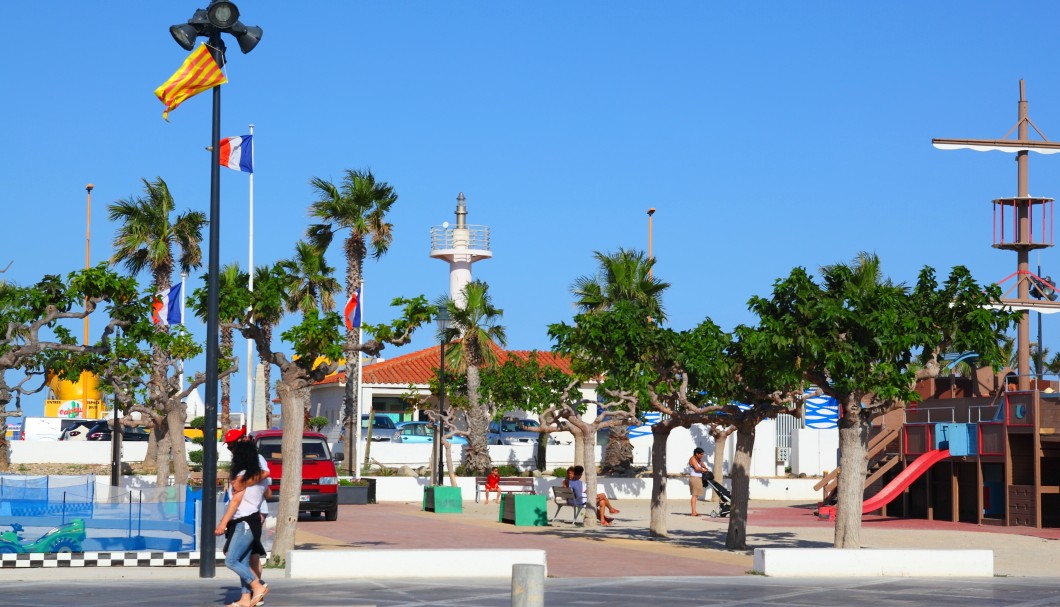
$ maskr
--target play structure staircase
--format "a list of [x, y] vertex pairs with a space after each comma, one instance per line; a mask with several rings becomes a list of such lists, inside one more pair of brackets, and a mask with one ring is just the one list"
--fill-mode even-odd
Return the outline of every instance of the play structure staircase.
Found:
[[[868, 466], [864, 486], [865, 490], [875, 484], [882, 486], [882, 479], [885, 474], [900, 463], [898, 444], [900, 433], [898, 428], [885, 429], [870, 440], [867, 451]], [[835, 503], [841, 469], [837, 467], [826, 475], [814, 486], [814, 490], [822, 490], [822, 495], [821, 505], [830, 505]]]

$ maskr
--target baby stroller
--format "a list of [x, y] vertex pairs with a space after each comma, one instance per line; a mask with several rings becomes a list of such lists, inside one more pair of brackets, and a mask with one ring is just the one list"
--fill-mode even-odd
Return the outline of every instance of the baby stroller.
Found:
[[703, 473], [702, 477], [705, 485], [711, 488], [718, 495], [720, 503], [719, 508], [711, 512], [709, 516], [713, 518], [721, 517], [723, 518], [729, 515], [731, 508], [731, 493], [726, 487], [716, 480], [712, 472], [708, 471]]

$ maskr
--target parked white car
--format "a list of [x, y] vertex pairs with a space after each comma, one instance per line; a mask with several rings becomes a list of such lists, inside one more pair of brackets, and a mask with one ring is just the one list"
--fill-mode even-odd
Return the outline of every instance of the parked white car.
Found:
[[[537, 445], [543, 436], [548, 436], [535, 429], [541, 427], [537, 421], [528, 419], [515, 419], [507, 418], [499, 421], [491, 422], [488, 429], [487, 442], [494, 445]], [[550, 435], [547, 444], [558, 444]]]
[[91, 425], [97, 421], [78, 418], [38, 417], [28, 417], [23, 420], [22, 439], [29, 441], [58, 441], [66, 430], [82, 425]]

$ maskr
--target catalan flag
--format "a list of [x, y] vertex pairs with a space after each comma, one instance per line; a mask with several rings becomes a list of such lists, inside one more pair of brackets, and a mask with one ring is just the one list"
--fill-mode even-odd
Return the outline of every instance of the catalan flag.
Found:
[[199, 48], [190, 54], [179, 69], [164, 83], [155, 90], [156, 96], [166, 105], [166, 109], [163, 113], [163, 118], [168, 121], [168, 113], [177, 107], [187, 99], [205, 90], [228, 82], [205, 44], [201, 44]]

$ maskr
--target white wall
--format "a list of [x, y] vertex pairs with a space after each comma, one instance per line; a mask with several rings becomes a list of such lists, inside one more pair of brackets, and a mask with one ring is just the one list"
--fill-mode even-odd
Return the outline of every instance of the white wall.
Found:
[[[12, 464], [53, 463], [109, 464], [111, 442], [67, 441], [9, 441]], [[838, 430], [799, 429], [792, 435], [791, 472], [817, 476], [837, 467]], [[714, 441], [700, 424], [689, 429], [677, 428], [672, 431], [667, 442], [667, 474], [683, 474], [693, 450], [697, 446], [705, 449], [707, 465], [713, 465]], [[431, 444], [372, 443], [371, 457], [389, 467], [409, 466], [415, 468], [428, 465], [431, 454]], [[755, 450], [752, 459], [752, 476], [765, 478], [777, 476], [773, 422], [768, 420], [756, 430]], [[525, 469], [534, 468], [535, 446], [489, 446], [492, 460], [495, 464], [513, 464]], [[574, 445], [549, 445], [546, 470], [574, 465]], [[650, 467], [653, 436], [647, 435], [632, 439], [635, 466]], [[142, 462], [146, 451], [147, 442], [125, 442], [121, 459], [126, 462]], [[726, 474], [735, 448], [736, 438], [735, 434], [726, 440]], [[229, 452], [219, 445], [218, 456], [221, 461], [229, 461]], [[460, 462], [462, 454], [460, 445], [453, 445], [454, 462]], [[202, 449], [199, 445], [184, 443], [188, 451]], [[603, 446], [597, 446], [597, 462], [602, 457]]]
[[[8, 441], [11, 464], [49, 463], [98, 465], [110, 463], [112, 446], [110, 441], [17, 441]], [[121, 458], [123, 462], [143, 462], [148, 445], [146, 441], [122, 442], [122, 451]], [[230, 461], [230, 454], [222, 445], [218, 445], [218, 459], [223, 462]], [[201, 450], [201, 446], [185, 442], [186, 451]]]
[[[812, 488], [815, 481], [811, 479], [752, 479], [749, 498], [765, 500], [816, 500], [819, 496]], [[430, 479], [423, 477], [376, 477], [376, 497], [378, 502], [404, 502], [421, 503], [424, 487], [430, 483]], [[650, 500], [652, 478], [600, 478], [597, 491], [605, 492], [611, 499]], [[686, 503], [689, 498], [688, 477], [669, 477], [667, 481], [666, 498], [682, 500]], [[475, 488], [474, 479], [470, 477], [457, 477], [463, 500], [473, 502], [475, 498]], [[551, 487], [561, 483], [561, 479], [550, 477], [535, 478], [535, 492], [551, 497]], [[555, 507], [549, 504], [550, 514]]]
[[792, 473], [797, 474], [805, 473], [809, 476], [821, 476], [827, 471], [834, 470], [838, 465], [838, 451], [839, 441], [838, 428], [826, 430], [798, 429], [793, 432], [791, 458]]
[[[776, 459], [776, 420], [768, 419], [759, 423], [755, 430], [755, 442], [751, 460], [750, 476], [755, 477], [771, 477], [785, 474], [783, 468], [778, 469]], [[731, 438], [734, 449], [736, 442], [736, 433]]]

